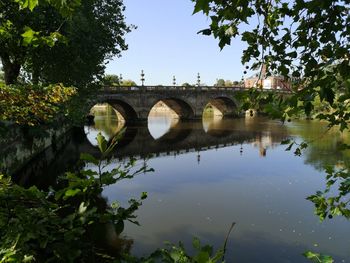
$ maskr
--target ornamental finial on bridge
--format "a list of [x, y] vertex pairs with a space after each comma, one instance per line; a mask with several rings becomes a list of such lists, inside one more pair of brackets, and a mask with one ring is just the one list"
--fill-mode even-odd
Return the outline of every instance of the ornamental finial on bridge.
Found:
[[145, 77], [144, 79], [145, 75], [143, 70], [141, 70], [141, 78], [142, 86], [144, 86], [144, 85]]
[[173, 86], [176, 86], [176, 78], [177, 77], [173, 76]]
[[200, 84], [200, 73], [198, 73], [197, 76], [197, 85], [199, 88]]

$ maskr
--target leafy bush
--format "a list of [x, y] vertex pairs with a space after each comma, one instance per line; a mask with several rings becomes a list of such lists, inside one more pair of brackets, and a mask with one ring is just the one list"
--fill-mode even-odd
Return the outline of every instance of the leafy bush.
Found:
[[0, 83], [0, 120], [12, 121], [22, 125], [27, 125], [32, 126], [45, 123], [53, 119], [59, 112], [64, 113], [65, 107], [70, 99], [77, 93], [74, 87], [65, 87], [59, 84], [51, 85], [45, 87], [32, 85], [6, 85]]

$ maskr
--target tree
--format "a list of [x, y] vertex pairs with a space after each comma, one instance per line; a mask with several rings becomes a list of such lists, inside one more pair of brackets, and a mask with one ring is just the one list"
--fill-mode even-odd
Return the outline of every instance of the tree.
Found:
[[3, 73], [2, 69], [0, 69], [0, 84], [3, 83], [4, 83], [4, 71]]
[[223, 79], [217, 79], [215, 86], [222, 87], [226, 86], [225, 85], [225, 80]]
[[[28, 54], [35, 48], [46, 45], [53, 46], [58, 41], [62, 41], [62, 36], [59, 32], [60, 26], [64, 21], [70, 17], [73, 11], [79, 4], [78, 0], [71, 1], [47, 0], [42, 0], [39, 8], [38, 1], [21, 0], [19, 1], [9, 0], [0, 1], [0, 58], [3, 66], [5, 82], [12, 85], [16, 80], [20, 72], [21, 68], [28, 58]], [[46, 19], [51, 17], [51, 13], [43, 12], [49, 10], [59, 14], [61, 19], [50, 24], [44, 22]]]
[[185, 87], [189, 87], [194, 86], [186, 82], [181, 85], [181, 86]]
[[52, 83], [61, 82], [67, 85], [72, 85], [80, 87], [88, 84], [103, 77], [106, 60], [110, 59], [114, 56], [120, 56], [121, 51], [126, 50], [127, 46], [123, 36], [132, 29], [125, 24], [123, 14], [124, 8], [122, 0], [91, 0], [87, 1], [83, 1], [80, 8], [78, 8], [71, 20], [64, 24], [61, 29], [62, 33], [67, 39], [67, 43], [60, 43], [53, 48], [38, 49], [37, 54], [31, 59], [32, 63], [32, 71], [37, 70], [41, 73], [41, 81]]
[[216, 85], [215, 83], [214, 86], [223, 87], [231, 87], [233, 86], [233, 82], [229, 80], [226, 80], [226, 81], [223, 79], [217, 79]]
[[102, 81], [103, 83], [103, 85], [108, 86], [117, 86], [121, 83], [118, 82], [120, 81], [118, 76], [113, 74], [111, 75], [106, 75], [104, 76]]
[[137, 86], [137, 84], [132, 80], [123, 80], [121, 84], [121, 86]]
[[[209, 28], [200, 31], [200, 33], [213, 36], [218, 39], [220, 48], [230, 44], [232, 38], [240, 36], [247, 46], [242, 55], [242, 63], [247, 64], [247, 68], [256, 69], [265, 63], [268, 76], [272, 72], [282, 75], [287, 79], [294, 78], [300, 79], [294, 87], [292, 96], [277, 104], [271, 101], [274, 112], [278, 114], [280, 118], [285, 119], [303, 110], [308, 116], [313, 109], [313, 101], [317, 96], [325, 103], [329, 104], [335, 110], [323, 115], [319, 115], [319, 119], [326, 119], [333, 125], [340, 124], [342, 130], [346, 127], [346, 123], [350, 115], [346, 107], [350, 94], [350, 65], [349, 61], [350, 55], [350, 20], [349, 16], [350, 4], [348, 0], [335, 1], [327, 0], [314, 0], [306, 1], [302, 0], [286, 1], [277, 0], [241, 1], [195, 0], [194, 13], [201, 12], [210, 17], [211, 23]], [[243, 24], [253, 25], [247, 30], [241, 30]], [[337, 99], [335, 94], [341, 91], [341, 95]]]
[[[82, 86], [102, 78], [106, 60], [111, 58], [127, 48], [123, 36], [132, 29], [125, 24], [123, 14], [124, 8], [122, 0], [94, 0], [82, 1], [80, 5], [74, 4], [71, 13], [63, 12], [51, 4], [37, 5], [31, 8], [23, 8], [15, 1], [6, 0], [0, 3], [1, 24], [0, 33], [0, 56], [4, 67], [6, 84], [10, 84], [16, 81], [21, 68], [29, 73], [33, 82], [52, 83], [61, 82], [68, 85]], [[40, 37], [45, 32], [45, 36]], [[67, 1], [71, 3], [76, 1]]]
[[225, 86], [228, 87], [232, 87], [233, 85], [232, 81], [228, 80], [225, 81]]

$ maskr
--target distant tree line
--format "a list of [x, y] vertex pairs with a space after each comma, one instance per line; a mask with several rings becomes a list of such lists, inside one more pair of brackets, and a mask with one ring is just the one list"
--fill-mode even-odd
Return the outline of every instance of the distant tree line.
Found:
[[117, 86], [135, 86], [137, 85], [135, 81], [128, 79], [124, 80], [120, 80], [119, 76], [112, 74], [108, 74], [103, 77], [102, 82], [103, 86], [112, 86], [110, 87]]
[[215, 82], [214, 86], [223, 87], [227, 87], [238, 86], [243, 85], [242, 81], [234, 81], [221, 79], [217, 79], [216, 84]]

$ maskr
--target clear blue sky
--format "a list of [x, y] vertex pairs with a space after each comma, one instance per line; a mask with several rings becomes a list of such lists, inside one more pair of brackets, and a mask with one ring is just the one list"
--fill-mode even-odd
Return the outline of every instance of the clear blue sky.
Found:
[[126, 36], [126, 40], [129, 46], [128, 50], [122, 53], [122, 57], [113, 59], [107, 66], [106, 74], [122, 74], [124, 79], [131, 79], [140, 84], [140, 72], [142, 68], [145, 73], [145, 85], [171, 85], [173, 74], [177, 78], [177, 85], [185, 82], [196, 83], [196, 78], [198, 71], [201, 76], [201, 82], [210, 85], [214, 84], [217, 78], [240, 80], [244, 70], [240, 60], [244, 46], [239, 39], [233, 41], [231, 45], [226, 47], [221, 51], [218, 45], [218, 41], [211, 36], [197, 35], [198, 31], [208, 27], [210, 21], [202, 14], [192, 15], [194, 3], [189, 0], [123, 0], [126, 7], [125, 15], [127, 23], [136, 25], [138, 28]]

